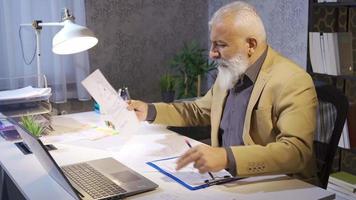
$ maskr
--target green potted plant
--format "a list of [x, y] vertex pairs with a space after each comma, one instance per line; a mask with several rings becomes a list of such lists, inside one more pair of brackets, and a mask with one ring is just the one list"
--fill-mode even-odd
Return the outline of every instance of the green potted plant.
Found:
[[163, 74], [165, 75], [161, 76], [160, 81], [161, 95], [163, 103], [164, 102], [172, 102], [174, 101], [175, 93], [175, 79], [172, 75], [168, 74]]
[[177, 81], [178, 98], [186, 98], [197, 97], [201, 96], [201, 79], [204, 74], [212, 68], [216, 66], [214, 62], [210, 62], [205, 54], [206, 50], [202, 48], [200, 48], [196, 42], [192, 40], [192, 42], [188, 44], [184, 44], [182, 50], [177, 53], [171, 61], [170, 66], [179, 72], [180, 76]]
[[42, 134], [44, 130], [44, 129], [36, 120], [34, 116], [28, 115], [30, 116], [22, 116], [21, 119], [21, 123], [23, 126], [25, 128], [33, 135], [36, 137], [40, 137]]
[[[27, 130], [29, 133], [38, 138], [43, 134], [44, 130], [43, 126], [38, 122], [36, 120], [35, 116], [31, 115], [27, 115], [29, 116], [21, 116], [19, 124], [20, 123], [23, 127], [23, 128]], [[16, 145], [24, 154], [28, 154], [31, 153], [31, 150], [28, 145], [24, 142], [17, 142]], [[50, 150], [57, 149], [52, 145], [46, 145], [47, 149]]]

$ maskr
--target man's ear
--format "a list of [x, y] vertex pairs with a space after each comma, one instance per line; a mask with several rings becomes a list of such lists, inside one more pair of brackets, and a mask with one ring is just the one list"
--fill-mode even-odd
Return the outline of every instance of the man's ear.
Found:
[[255, 51], [257, 47], [257, 40], [254, 38], [250, 37], [246, 39], [246, 41], [248, 44], [248, 54], [250, 58], [252, 55]]

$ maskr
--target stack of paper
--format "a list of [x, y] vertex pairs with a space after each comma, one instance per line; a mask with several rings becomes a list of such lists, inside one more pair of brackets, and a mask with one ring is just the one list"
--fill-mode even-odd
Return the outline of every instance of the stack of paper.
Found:
[[340, 171], [341, 172], [337, 172], [330, 175], [329, 179], [328, 190], [335, 192], [336, 194], [341, 196], [347, 199], [355, 199], [356, 197], [356, 176], [346, 172]]
[[28, 86], [26, 87], [12, 90], [0, 91], [0, 101], [14, 100], [27, 99], [41, 97], [49, 97], [51, 94], [51, 88], [33, 88], [32, 86]]

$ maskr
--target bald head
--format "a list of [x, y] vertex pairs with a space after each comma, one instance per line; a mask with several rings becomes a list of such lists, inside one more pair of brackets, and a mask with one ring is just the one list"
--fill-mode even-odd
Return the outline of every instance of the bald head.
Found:
[[248, 38], [254, 38], [260, 44], [266, 44], [266, 34], [263, 23], [261, 19], [257, 13], [254, 7], [244, 2], [237, 1], [226, 5], [217, 10], [214, 14], [209, 23], [209, 28], [212, 29], [212, 26], [223, 23], [228, 23], [232, 29], [236, 29], [241, 36]]
[[209, 54], [210, 58], [217, 62], [219, 72], [216, 80], [221, 89], [226, 90], [232, 88], [246, 71], [263, 53], [267, 47], [266, 36], [265, 30], [262, 21], [252, 6], [243, 2], [233, 2], [219, 9], [213, 16], [210, 22], [209, 21], [211, 48]]

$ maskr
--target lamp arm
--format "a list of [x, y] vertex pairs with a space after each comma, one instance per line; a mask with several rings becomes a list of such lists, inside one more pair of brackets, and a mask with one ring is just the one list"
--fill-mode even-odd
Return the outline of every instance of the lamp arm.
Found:
[[39, 26], [64, 26], [64, 23], [62, 22], [47, 22], [43, 23], [39, 23]]
[[30, 23], [20, 24], [20, 26], [30, 26], [34, 28], [35, 29], [39, 29], [43, 26], [64, 26], [64, 22], [43, 22], [39, 20], [34, 20], [33, 23], [29, 24]]
[[[42, 23], [42, 21], [38, 20], [34, 20], [32, 24], [20, 24], [20, 26], [30, 26], [34, 28], [35, 29], [36, 39], [36, 49], [37, 73], [38, 87], [42, 87], [41, 80], [41, 62], [40, 58], [41, 54], [40, 47], [40, 31], [42, 30], [42, 26], [64, 26], [64, 23], [62, 22], [50, 22]], [[47, 86], [47, 81], [45, 76], [43, 73], [44, 85], [46, 88]]]

